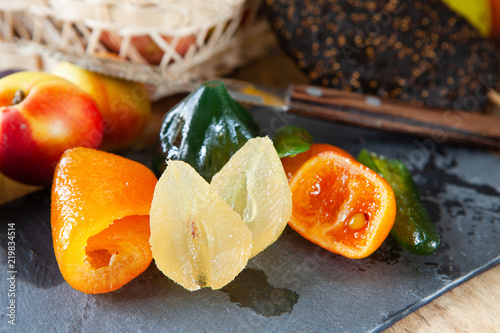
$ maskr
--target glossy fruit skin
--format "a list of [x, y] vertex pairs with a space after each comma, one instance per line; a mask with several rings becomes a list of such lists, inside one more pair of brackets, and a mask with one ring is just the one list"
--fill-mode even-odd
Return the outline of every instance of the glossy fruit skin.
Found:
[[[55, 171], [51, 197], [51, 222], [54, 251], [59, 268], [64, 278], [74, 289], [87, 293], [104, 293], [118, 289], [144, 271], [149, 265], [152, 259], [149, 241], [150, 234], [149, 221], [149, 214], [154, 191], [157, 180], [153, 173], [144, 165], [117, 155], [93, 149], [78, 147], [66, 151], [61, 158]], [[101, 252], [105, 252], [108, 256], [103, 258], [108, 262], [103, 262]], [[116, 255], [112, 264], [110, 257], [112, 253]]]
[[[51, 183], [54, 170], [58, 160], [66, 149], [78, 146], [82, 146], [95, 148], [101, 145], [103, 133], [103, 120], [92, 98], [82, 90], [65, 80], [49, 74], [38, 72], [20, 72], [8, 76], [0, 80], [0, 171], [8, 177], [19, 182], [32, 185], [47, 185]], [[15, 105], [11, 105], [15, 94], [19, 89], [24, 92], [25, 98]]]
[[[290, 182], [293, 202], [293, 210], [289, 225], [305, 238], [330, 251], [352, 259], [357, 259], [366, 257], [373, 253], [382, 243], [389, 233], [393, 225], [396, 212], [396, 204], [393, 192], [389, 185], [381, 176], [355, 160], [336, 152], [329, 151], [314, 156], [301, 166]], [[350, 217], [361, 213], [367, 221], [363, 226], [354, 230], [348, 227]]]
[[182, 160], [191, 165], [205, 180], [210, 181], [214, 174], [218, 172], [236, 151], [246, 143], [249, 139], [258, 136], [259, 128], [248, 111], [231, 97], [221, 81], [211, 81], [203, 84], [172, 109], [165, 117], [153, 153], [153, 169], [158, 178], [165, 169], [167, 160]]
[[104, 138], [100, 148], [109, 151], [118, 151], [123, 150], [131, 146], [142, 134], [148, 122], [151, 112], [151, 104], [146, 89], [143, 84], [124, 80], [89, 71], [72, 64], [66, 62], [62, 62], [54, 69], [52, 73], [65, 79], [71, 82], [89, 94], [94, 100], [103, 118], [103, 124]]
[[313, 142], [312, 137], [308, 131], [298, 126], [289, 125], [280, 129], [275, 135], [273, 139], [273, 143], [277, 151], [280, 158], [283, 158], [289, 156], [294, 156], [298, 154], [302, 153], [310, 149]]
[[433, 254], [439, 247], [441, 243], [440, 237], [424, 205], [421, 200], [420, 195], [410, 173], [404, 164], [400, 161], [396, 159], [390, 160], [362, 149], [357, 159], [362, 163], [378, 173], [388, 181], [395, 193], [397, 204], [397, 212], [395, 222], [390, 234], [406, 249], [413, 254], [424, 256]]
[[298, 154], [294, 156], [288, 156], [281, 159], [285, 172], [290, 182], [294, 175], [306, 161], [315, 156], [328, 151], [332, 152], [336, 152], [347, 157], [353, 158], [349, 153], [342, 149], [332, 145], [323, 143], [313, 143], [310, 148], [310, 149], [302, 153]]

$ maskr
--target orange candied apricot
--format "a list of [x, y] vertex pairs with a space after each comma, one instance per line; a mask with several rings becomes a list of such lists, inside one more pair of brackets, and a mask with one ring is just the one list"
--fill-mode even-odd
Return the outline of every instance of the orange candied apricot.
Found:
[[290, 226], [305, 238], [330, 251], [349, 258], [363, 258], [374, 252], [382, 243], [388, 235], [394, 223], [396, 211], [396, 203], [393, 191], [389, 184], [378, 174], [355, 160], [338, 152], [324, 152], [311, 158], [301, 166], [292, 178], [290, 184], [292, 194], [293, 206], [292, 219], [288, 222]]
[[283, 166], [289, 182], [290, 182], [293, 176], [299, 169], [308, 159], [324, 152], [329, 151], [337, 152], [348, 157], [352, 157], [349, 153], [342, 149], [332, 145], [323, 143], [315, 143], [311, 145], [310, 149], [302, 153], [292, 156], [285, 157], [281, 159]]
[[150, 232], [149, 213], [157, 178], [148, 168], [141, 164], [120, 156], [93, 149], [79, 147], [67, 150], [61, 157], [55, 171], [52, 189], [51, 206], [51, 220], [54, 250], [60, 270], [64, 278], [74, 289], [91, 294], [110, 292], [121, 287], [146, 270], [153, 259], [149, 243]]

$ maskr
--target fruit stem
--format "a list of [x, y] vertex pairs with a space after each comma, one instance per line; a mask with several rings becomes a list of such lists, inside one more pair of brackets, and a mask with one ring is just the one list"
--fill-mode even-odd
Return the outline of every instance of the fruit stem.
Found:
[[17, 90], [15, 93], [14, 97], [12, 101], [12, 105], [14, 105], [18, 104], [24, 100], [25, 96], [25, 94], [23, 90]]

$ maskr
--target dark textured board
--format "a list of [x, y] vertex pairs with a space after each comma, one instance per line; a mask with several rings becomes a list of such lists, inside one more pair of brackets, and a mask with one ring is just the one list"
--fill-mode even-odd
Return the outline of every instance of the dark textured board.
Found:
[[315, 85], [321, 85], [388, 98], [393, 98], [414, 104], [472, 111], [484, 108], [490, 103], [486, 92], [491, 88], [495, 90], [499, 76], [498, 49], [494, 42], [485, 38], [462, 17], [451, 9], [441, 0], [287, 0], [267, 0], [271, 24], [283, 49]]
[[[0, 236], [1, 315], [0, 330], [11, 330], [6, 314], [7, 290], [7, 223], [15, 223], [17, 272], [16, 297], [16, 329], [21, 332], [73, 331], [92, 332], [157, 332], [214, 331], [218, 332], [307, 331], [330, 331], [353, 332], [380, 331], [455, 286], [500, 262], [500, 157], [487, 151], [434, 144], [430, 141], [288, 115], [275, 114], [265, 109], [253, 109], [253, 113], [265, 133], [271, 134], [281, 126], [288, 124], [300, 125], [310, 130], [317, 142], [327, 142], [340, 146], [355, 155], [363, 148], [405, 161], [413, 173], [426, 205], [442, 237], [442, 246], [434, 256], [418, 257], [405, 251], [389, 237], [378, 251], [366, 259], [352, 260], [330, 253], [304, 239], [288, 227], [276, 243], [253, 259], [235, 281], [222, 290], [214, 291], [207, 289], [189, 293], [160, 273], [153, 263], [147, 271], [119, 290], [103, 295], [87, 295], [72, 289], [61, 276], [53, 253], [50, 229], [50, 197], [47, 189], [0, 206], [1, 231]], [[149, 165], [150, 152], [146, 150], [132, 157]]]

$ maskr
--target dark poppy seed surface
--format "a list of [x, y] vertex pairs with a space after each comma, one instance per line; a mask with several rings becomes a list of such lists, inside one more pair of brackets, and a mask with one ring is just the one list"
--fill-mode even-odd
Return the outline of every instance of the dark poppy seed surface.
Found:
[[266, 0], [272, 25], [284, 50], [291, 56], [300, 69], [306, 73], [313, 84], [397, 99], [415, 104], [472, 111], [482, 110], [489, 104], [487, 90], [494, 87], [499, 80], [498, 50], [493, 42], [486, 39], [463, 18], [447, 7], [441, 0], [385, 1], [363, 0]]

